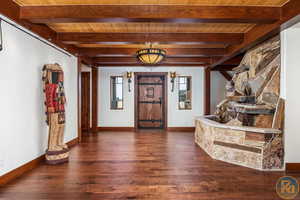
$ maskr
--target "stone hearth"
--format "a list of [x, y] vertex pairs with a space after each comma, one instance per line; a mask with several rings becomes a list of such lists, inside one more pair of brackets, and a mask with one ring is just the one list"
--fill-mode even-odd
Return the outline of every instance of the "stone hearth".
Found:
[[216, 120], [215, 116], [206, 116], [196, 118], [196, 129], [195, 140], [198, 145], [209, 154], [212, 158], [235, 164], [260, 170], [267, 169], [282, 169], [282, 132], [278, 129], [237, 126], [224, 124], [214, 121]]

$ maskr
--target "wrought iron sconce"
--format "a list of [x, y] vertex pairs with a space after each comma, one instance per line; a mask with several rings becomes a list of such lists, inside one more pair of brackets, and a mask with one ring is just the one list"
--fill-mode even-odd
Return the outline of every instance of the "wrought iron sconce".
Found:
[[174, 90], [175, 79], [177, 75], [176, 76], [176, 72], [170, 72], [170, 75], [172, 87], [171, 92], [175, 91]]
[[1, 25], [2, 21], [0, 18], [0, 52], [3, 48], [3, 43], [2, 40], [3, 42], [2, 37], [2, 29]]
[[131, 88], [132, 78], [133, 73], [131, 72], [126, 72], [126, 77], [128, 80], [128, 91], [131, 92]]

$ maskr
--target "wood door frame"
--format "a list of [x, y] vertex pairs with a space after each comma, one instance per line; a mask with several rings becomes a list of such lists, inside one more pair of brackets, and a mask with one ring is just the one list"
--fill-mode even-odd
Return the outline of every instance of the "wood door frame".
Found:
[[211, 113], [210, 109], [211, 105], [211, 70], [208, 66], [206, 69], [205, 67], [204, 76], [204, 115], [210, 115]]
[[134, 121], [134, 126], [135, 130], [138, 130], [138, 111], [139, 113], [138, 98], [138, 76], [149, 75], [157, 75], [164, 76], [164, 84], [163, 88], [164, 102], [163, 116], [164, 124], [163, 130], [167, 130], [168, 124], [168, 72], [135, 72], [134, 75], [134, 105], [135, 103], [134, 110], [135, 108], [134, 114], [135, 112]]
[[[89, 92], [88, 90], [89, 95], [88, 97], [89, 101], [87, 102], [88, 114], [89, 112], [88, 117], [88, 122], [87, 126], [88, 125], [87, 129], [83, 129], [85, 128], [82, 126], [82, 131], [90, 131], [91, 125], [91, 87], [90, 89], [91, 81], [91, 72], [87, 72], [83, 71], [82, 73], [81, 71], [81, 93], [83, 94], [83, 88], [85, 87], [82, 87], [84, 83], [88, 84]], [[82, 101], [83, 96], [82, 94], [81, 97], [81, 116], [83, 112], [83, 104], [86, 103]], [[87, 80], [88, 78], [87, 82], [83, 82], [83, 77], [86, 73], [87, 77]], [[83, 125], [83, 121], [81, 119], [81, 125]]]
[[97, 132], [98, 122], [98, 95], [99, 97], [98, 90], [98, 81], [99, 77], [98, 72], [98, 68], [94, 67], [93, 66], [91, 74], [92, 76], [92, 92], [91, 90], [92, 96], [92, 111], [91, 109], [92, 115], [92, 132]]
[[81, 78], [82, 66], [83, 64], [89, 67], [92, 67], [91, 63], [87, 62], [87, 60], [83, 57], [79, 56], [77, 60], [77, 129], [78, 135], [77, 133], [78, 139], [79, 144], [82, 140], [82, 132], [81, 115], [81, 110], [82, 106], [81, 97], [82, 94], [81, 89]]
[[82, 135], [81, 118], [81, 70], [83, 62], [81, 58], [81, 57], [78, 58], [77, 69], [77, 123], [78, 139], [79, 144], [82, 140]]

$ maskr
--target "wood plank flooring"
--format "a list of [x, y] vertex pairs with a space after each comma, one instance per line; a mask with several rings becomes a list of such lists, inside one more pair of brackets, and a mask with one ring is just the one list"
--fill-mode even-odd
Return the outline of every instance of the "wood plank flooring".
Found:
[[[83, 138], [83, 143], [72, 149], [69, 163], [57, 166], [42, 165], [0, 189], [0, 200], [59, 200], [63, 199], [74, 200], [117, 200], [121, 199], [156, 200], [269, 200], [280, 199], [275, 192], [275, 185], [279, 177], [283, 176], [285, 172], [262, 172], [229, 164], [211, 159], [207, 154], [194, 144], [193, 133], [175, 132], [153, 132], [149, 131], [140, 133], [128, 132], [103, 132], [96, 134], [91, 134]], [[299, 180], [300, 174], [292, 174]]]

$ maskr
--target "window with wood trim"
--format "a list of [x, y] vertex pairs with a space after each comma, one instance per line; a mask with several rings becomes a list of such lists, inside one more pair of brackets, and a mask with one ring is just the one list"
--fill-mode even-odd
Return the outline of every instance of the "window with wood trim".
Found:
[[123, 104], [124, 106], [123, 99], [123, 77], [121, 76], [111, 76], [111, 83], [110, 87], [111, 95], [111, 101], [110, 99], [111, 105], [111, 109], [114, 110], [119, 110], [123, 109]]
[[192, 98], [191, 81], [191, 77], [189, 76], [179, 76], [178, 79], [179, 85], [178, 89], [178, 93], [179, 99], [178, 106], [180, 110], [188, 110], [192, 109]]

